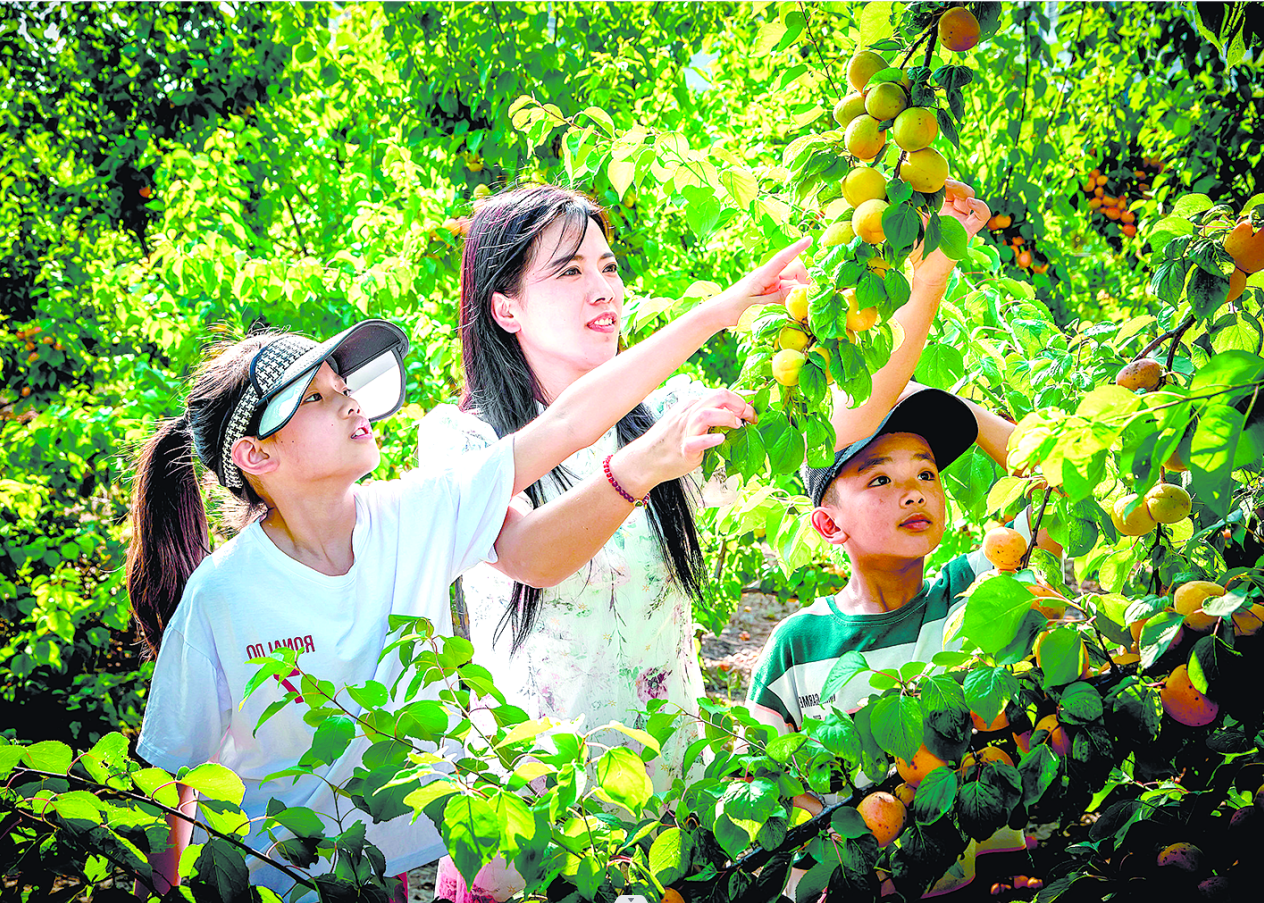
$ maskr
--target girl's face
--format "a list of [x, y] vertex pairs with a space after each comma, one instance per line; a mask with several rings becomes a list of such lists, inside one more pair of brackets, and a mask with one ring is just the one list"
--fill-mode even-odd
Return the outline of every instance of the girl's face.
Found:
[[521, 290], [514, 297], [498, 292], [492, 298], [493, 315], [502, 328], [516, 335], [527, 361], [550, 401], [574, 380], [615, 357], [621, 327], [624, 289], [615, 258], [600, 228], [590, 220], [585, 220], [585, 231], [576, 251], [569, 253], [578, 236], [559, 219], [546, 228], [538, 238], [523, 277]]
[[369, 422], [361, 413], [359, 404], [348, 394], [345, 382], [326, 362], [318, 369], [293, 416], [282, 429], [259, 444], [276, 462], [276, 473], [289, 481], [311, 483], [355, 481], [375, 469], [381, 457]]

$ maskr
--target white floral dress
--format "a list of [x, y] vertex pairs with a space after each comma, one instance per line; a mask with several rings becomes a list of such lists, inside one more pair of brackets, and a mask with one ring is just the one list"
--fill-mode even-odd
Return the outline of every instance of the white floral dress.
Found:
[[[646, 509], [636, 508], [592, 560], [556, 587], [543, 590], [536, 625], [520, 649], [511, 656], [510, 629], [493, 639], [511, 597], [513, 582], [488, 564], [480, 564], [463, 576], [463, 587], [476, 663], [488, 668], [509, 702], [524, 709], [532, 718], [581, 719], [581, 731], [614, 721], [644, 730], [644, 708], [650, 699], [666, 699], [695, 715], [704, 687], [695, 649], [691, 600], [673, 580], [670, 564], [663, 558]], [[474, 415], [445, 404], [431, 412], [419, 425], [419, 457], [422, 464], [486, 446], [497, 440], [491, 427]], [[680, 729], [648, 768], [656, 791], [666, 790], [681, 772], [686, 746], [702, 735], [695, 725]], [[571, 456], [564, 464], [575, 485], [601, 471], [604, 458], [618, 449], [616, 430], [611, 429], [597, 443]], [[698, 397], [706, 388], [684, 376], [676, 376], [645, 400], [657, 418], [673, 404]], [[637, 745], [622, 733], [606, 730], [592, 739], [607, 746]], [[713, 480], [695, 498], [714, 504], [725, 485]], [[550, 475], [541, 482], [546, 503], [562, 491]]]

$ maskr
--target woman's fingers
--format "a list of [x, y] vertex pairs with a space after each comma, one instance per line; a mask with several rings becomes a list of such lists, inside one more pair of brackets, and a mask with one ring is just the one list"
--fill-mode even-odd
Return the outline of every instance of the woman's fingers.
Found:
[[[777, 282], [788, 266], [797, 259], [800, 254], [809, 247], [812, 241], [811, 237], [805, 236], [777, 253], [764, 265], [754, 271], [766, 290], [778, 287]], [[806, 268], [804, 272], [806, 282]]]
[[718, 433], [705, 433], [701, 435], [687, 437], [682, 444], [682, 451], [685, 456], [698, 456], [707, 449], [720, 445], [724, 440], [724, 434]]
[[742, 395], [727, 389], [716, 389], [701, 398], [701, 403], [704, 408], [717, 407], [722, 407], [732, 412], [742, 419], [753, 423], [756, 419], [755, 410]]

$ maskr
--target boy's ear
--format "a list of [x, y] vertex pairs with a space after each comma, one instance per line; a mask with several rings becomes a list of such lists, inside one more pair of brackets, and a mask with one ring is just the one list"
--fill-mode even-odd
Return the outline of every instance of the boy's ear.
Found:
[[810, 515], [810, 521], [814, 529], [829, 543], [835, 545], [842, 545], [847, 541], [848, 535], [834, 520], [829, 511], [822, 507], [816, 507]]
[[491, 302], [491, 310], [493, 318], [500, 327], [508, 333], [515, 334], [521, 330], [521, 324], [516, 317], [517, 303], [514, 299], [500, 292], [493, 292]]
[[231, 457], [234, 464], [241, 472], [257, 476], [274, 471], [278, 465], [277, 459], [268, 453], [260, 440], [255, 437], [249, 436], [238, 440], [231, 449]]

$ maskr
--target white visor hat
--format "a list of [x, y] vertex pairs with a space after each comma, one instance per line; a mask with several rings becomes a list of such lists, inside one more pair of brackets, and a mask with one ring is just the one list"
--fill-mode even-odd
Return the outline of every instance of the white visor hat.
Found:
[[250, 364], [250, 382], [231, 415], [221, 441], [219, 481], [231, 490], [242, 486], [242, 476], [231, 460], [231, 447], [246, 434], [252, 420], [262, 405], [258, 428], [253, 434], [262, 440], [276, 433], [293, 417], [319, 367], [326, 362], [342, 377], [367, 420], [376, 421], [392, 415], [403, 405], [405, 394], [405, 373], [402, 360], [410, 347], [406, 336], [400, 328], [382, 319], [363, 320], [322, 343], [294, 335], [282, 335], [256, 353]]

